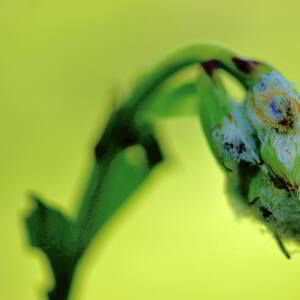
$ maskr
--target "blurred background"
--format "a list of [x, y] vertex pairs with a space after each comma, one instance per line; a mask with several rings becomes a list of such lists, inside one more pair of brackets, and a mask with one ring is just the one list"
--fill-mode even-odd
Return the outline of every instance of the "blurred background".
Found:
[[[270, 62], [293, 81], [300, 81], [299, 58], [299, 1], [285, 0], [246, 1], [186, 0], [119, 0], [115, 1], [77, 0], [0, 0], [0, 97], [1, 101], [0, 120], [1, 147], [0, 152], [1, 181], [0, 232], [0, 299], [16, 299], [31, 300], [46, 299], [43, 292], [52, 286], [53, 280], [48, 272], [48, 262], [42, 253], [28, 246], [23, 218], [30, 208], [27, 192], [32, 190], [40, 192], [48, 202], [71, 216], [76, 208], [76, 197], [82, 189], [89, 166], [92, 148], [108, 117], [109, 104], [115, 94], [126, 93], [141, 73], [173, 49], [192, 41], [215, 41], [232, 48], [242, 55]], [[132, 198], [128, 207], [122, 210], [109, 226], [105, 236], [95, 240], [76, 275], [72, 298], [76, 300], [107, 299], [179, 300], [214, 299], [299, 299], [299, 282], [300, 255], [296, 253], [290, 262], [285, 259], [270, 235], [264, 234], [259, 226], [247, 220], [239, 220], [232, 211], [224, 194], [224, 178], [210, 153], [197, 119], [185, 117], [163, 121], [158, 125], [163, 136], [163, 145], [177, 161], [171, 168], [159, 167], [149, 181]]]

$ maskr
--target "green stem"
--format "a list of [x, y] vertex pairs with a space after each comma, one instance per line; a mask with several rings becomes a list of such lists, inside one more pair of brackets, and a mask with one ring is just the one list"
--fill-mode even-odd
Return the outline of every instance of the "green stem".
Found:
[[68, 300], [71, 290], [72, 284], [74, 277], [77, 265], [79, 261], [80, 257], [76, 256], [72, 257], [65, 257], [66, 261], [71, 262], [68, 267], [64, 268], [62, 265], [61, 271], [59, 274], [55, 274], [56, 281], [55, 288], [48, 293], [48, 296], [49, 300]]
[[[147, 99], [167, 80], [175, 74], [185, 68], [196, 64], [203, 65], [207, 72], [212, 72], [217, 68], [223, 69], [235, 76], [247, 89], [252, 86], [255, 81], [259, 78], [262, 73], [269, 73], [274, 70], [271, 66], [250, 60], [240, 58], [232, 51], [218, 45], [204, 44], [195, 44], [180, 49], [176, 51], [151, 70], [141, 81], [129, 96], [122, 107], [115, 113], [108, 123], [103, 135], [96, 148], [96, 156], [100, 161], [109, 148], [110, 142], [121, 144], [121, 147], [128, 146], [138, 143], [138, 139], [137, 124], [135, 124], [135, 119], [138, 111]], [[120, 137], [124, 139], [120, 143]], [[128, 143], [121, 143], [126, 140]]]
[[204, 44], [196, 44], [179, 49], [165, 59], [147, 74], [143, 78], [125, 101], [123, 106], [116, 112], [112, 116], [109, 121], [101, 138], [96, 147], [96, 157], [98, 164], [95, 170], [95, 178], [92, 178], [84, 197], [85, 202], [79, 211], [78, 222], [83, 229], [81, 236], [82, 239], [86, 238], [84, 245], [88, 244], [93, 235], [85, 232], [95, 232], [97, 228], [91, 231], [89, 218], [97, 204], [103, 181], [110, 164], [114, 158], [121, 150], [133, 145], [138, 144], [142, 145], [149, 157], [155, 152], [154, 164], [158, 163], [162, 157], [158, 144], [152, 133], [151, 125], [140, 126], [140, 122], [136, 121], [138, 113], [153, 93], [167, 80], [180, 71], [190, 66], [212, 62], [214, 67], [223, 69], [235, 76], [247, 89], [259, 77], [261, 73], [269, 73], [274, 69], [267, 65], [240, 58], [232, 51], [218, 45]]
[[[81, 201], [81, 205], [76, 223], [78, 227], [79, 233], [77, 242], [80, 246], [77, 250], [74, 260], [69, 257], [69, 267], [61, 267], [61, 271], [56, 276], [56, 287], [49, 295], [49, 300], [67, 300], [71, 287], [74, 274], [79, 258], [85, 251], [95, 234], [120, 206], [119, 202], [113, 205], [105, 202], [99, 204], [99, 197], [107, 172], [116, 156], [123, 150], [130, 146], [138, 144], [143, 147], [149, 162], [150, 169], [163, 160], [159, 145], [152, 131], [151, 125], [147, 124], [142, 126], [136, 122], [137, 114], [141, 107], [160, 86], [163, 83], [175, 74], [183, 69], [192, 65], [202, 64], [207, 73], [213, 72], [215, 68], [221, 68], [232, 74], [248, 89], [262, 73], [270, 73], [273, 69], [269, 66], [251, 61], [238, 58], [235, 53], [225, 48], [215, 45], [197, 44], [180, 49], [171, 55], [146, 75], [133, 91], [125, 103], [118, 111], [113, 114], [106, 127], [104, 133], [96, 147], [95, 152], [97, 161], [87, 189]], [[106, 205], [107, 214], [102, 221], [96, 224], [91, 220], [91, 216], [100, 204]], [[135, 190], [142, 181], [138, 181], [134, 187]], [[121, 202], [127, 200], [122, 198]]]
[[148, 95], [155, 91], [156, 88], [173, 75], [184, 68], [196, 64], [200, 64], [211, 61], [234, 76], [248, 89], [253, 83], [259, 77], [261, 73], [269, 73], [274, 70], [272, 67], [266, 64], [239, 58], [237, 54], [230, 50], [219, 45], [205, 44], [198, 43], [179, 49], [170, 55], [146, 75], [127, 100], [128, 105], [137, 107]]

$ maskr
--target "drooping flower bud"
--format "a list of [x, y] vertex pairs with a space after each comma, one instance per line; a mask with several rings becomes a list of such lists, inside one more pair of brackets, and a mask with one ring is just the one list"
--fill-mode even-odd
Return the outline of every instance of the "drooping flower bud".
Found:
[[[300, 183], [300, 98], [293, 84], [277, 72], [262, 75], [248, 90], [246, 100], [242, 103], [235, 102], [228, 94], [220, 92], [220, 88], [216, 85], [216, 76], [202, 79], [201, 86], [203, 94], [200, 113], [202, 124], [210, 145], [217, 159], [223, 166], [226, 171], [227, 187], [231, 204], [239, 215], [250, 216], [263, 223], [275, 237], [279, 246], [288, 258], [290, 257], [282, 241], [289, 240], [300, 242], [300, 195], [299, 191]], [[206, 91], [210, 89], [210, 94]]]

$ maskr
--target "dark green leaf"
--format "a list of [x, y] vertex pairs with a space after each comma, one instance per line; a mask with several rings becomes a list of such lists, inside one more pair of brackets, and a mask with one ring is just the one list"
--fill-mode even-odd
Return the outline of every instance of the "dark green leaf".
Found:
[[73, 275], [74, 270], [78, 259], [77, 253], [75, 253], [75, 244], [77, 233], [77, 229], [74, 223], [68, 219], [60, 212], [43, 204], [37, 196], [32, 196], [33, 200], [36, 207], [31, 214], [26, 220], [30, 241], [33, 246], [41, 249], [47, 255], [52, 268], [56, 283], [55, 287], [49, 294], [49, 299], [64, 299], [69, 290]]

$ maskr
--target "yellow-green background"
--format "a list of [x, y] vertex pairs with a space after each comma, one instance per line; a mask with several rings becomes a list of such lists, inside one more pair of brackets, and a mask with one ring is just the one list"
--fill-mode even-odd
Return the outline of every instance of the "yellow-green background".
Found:
[[[142, 71], [174, 48], [194, 40], [217, 41], [237, 50], [240, 54], [268, 61], [277, 66], [286, 76], [295, 81], [300, 80], [299, 1], [282, 0], [230, 1], [204, 0], [112, 0], [0, 0], [0, 180], [0, 299], [19, 300], [45, 299], [42, 292], [53, 283], [47, 272], [47, 261], [41, 253], [28, 247], [22, 219], [28, 208], [29, 201], [25, 196], [29, 189], [39, 191], [48, 201], [70, 214], [74, 213], [76, 197], [82, 186], [82, 180], [87, 171], [91, 148], [107, 117], [108, 103], [115, 93], [125, 93]], [[295, 254], [291, 262], [285, 259], [270, 236], [262, 233], [258, 225], [237, 219], [228, 205], [223, 192], [224, 179], [208, 149], [196, 118], [185, 118], [161, 123], [165, 146], [179, 162], [169, 170], [163, 167], [156, 171], [152, 178], [133, 198], [129, 208], [124, 209], [104, 237], [94, 242], [87, 257], [83, 260], [76, 278], [72, 299], [138, 300], [254, 299], [300, 299], [300, 255]]]

